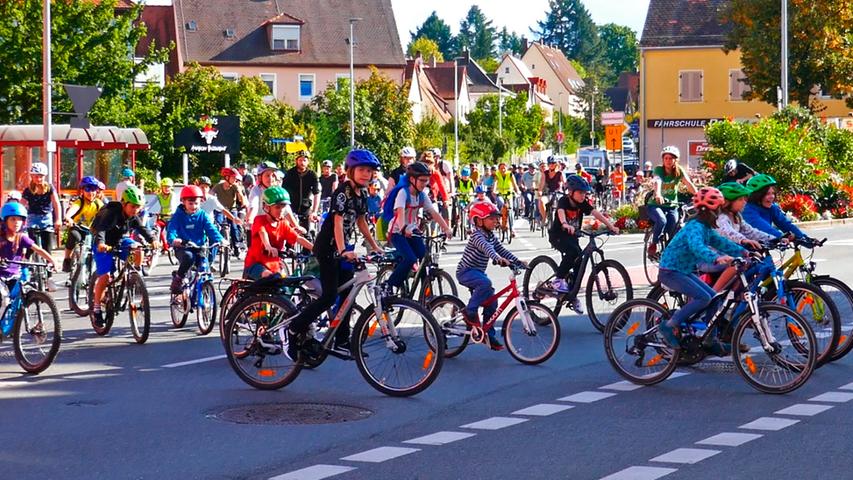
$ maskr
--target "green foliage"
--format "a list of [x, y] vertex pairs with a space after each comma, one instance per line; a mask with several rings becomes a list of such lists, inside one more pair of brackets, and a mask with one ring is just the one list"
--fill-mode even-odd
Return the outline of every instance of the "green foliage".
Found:
[[523, 53], [525, 38], [519, 35], [515, 32], [510, 33], [506, 27], [504, 27], [498, 34], [497, 40], [498, 44], [498, 54], [501, 55], [505, 53], [510, 53], [516, 56], [521, 56]]
[[589, 142], [589, 121], [584, 119], [571, 116], [564, 112], [562, 115], [562, 129], [564, 136], [564, 142], [561, 149], [556, 140], [556, 134], [560, 129], [561, 124], [559, 111], [555, 111], [552, 122], [545, 125], [543, 136], [543, 140], [545, 147], [551, 149], [556, 152], [560, 151], [564, 154], [574, 154], [582, 144]]
[[496, 73], [500, 66], [500, 62], [494, 58], [491, 57], [478, 60], [478, 63], [483, 70], [487, 73], [491, 74]]
[[639, 210], [637, 206], [632, 204], [623, 204], [611, 212], [611, 216], [614, 218], [627, 218], [635, 220], [639, 219]]
[[462, 126], [460, 135], [464, 141], [464, 149], [459, 150], [462, 160], [490, 164], [507, 159], [512, 155], [522, 155], [535, 143], [540, 140], [544, 125], [544, 114], [538, 105], [526, 110], [527, 97], [525, 93], [521, 93], [512, 98], [505, 98], [502, 107], [502, 135], [498, 135], [499, 129], [498, 117], [500, 109], [498, 95], [485, 95], [479, 100], [475, 109], [468, 114], [468, 125]]
[[412, 58], [416, 57], [419, 52], [421, 54], [425, 62], [431, 63], [434, 61], [439, 63], [444, 61], [444, 57], [436, 42], [426, 37], [419, 37], [410, 43], [407, 49], [407, 55]]
[[459, 32], [456, 38], [456, 54], [461, 55], [464, 51], [468, 51], [471, 57], [478, 61], [480, 60], [494, 57], [495, 53], [495, 46], [496, 30], [491, 20], [487, 19], [481, 10], [477, 5], [472, 5], [469, 10], [466, 16], [460, 23], [460, 27]]
[[421, 152], [429, 148], [435, 147], [443, 143], [445, 134], [442, 130], [442, 126], [434, 116], [427, 115], [418, 123], [414, 125], [413, 140], [413, 146], [417, 152]]
[[600, 64], [602, 59], [602, 48], [598, 30], [589, 13], [581, 0], [549, 0], [549, 9], [544, 20], [538, 22], [538, 29], [534, 32], [546, 44], [555, 45], [570, 59], [577, 60], [589, 68]]
[[637, 72], [639, 64], [639, 44], [636, 33], [629, 27], [610, 23], [599, 27], [599, 31], [606, 68], [606, 77], [603, 84], [608, 85], [615, 84], [619, 74], [623, 72]]
[[452, 59], [456, 50], [454, 37], [452, 35], [450, 26], [436, 15], [438, 14], [434, 11], [415, 32], [410, 32], [411, 38], [415, 39], [423, 37], [434, 41], [437, 45], [439, 50], [445, 58]]

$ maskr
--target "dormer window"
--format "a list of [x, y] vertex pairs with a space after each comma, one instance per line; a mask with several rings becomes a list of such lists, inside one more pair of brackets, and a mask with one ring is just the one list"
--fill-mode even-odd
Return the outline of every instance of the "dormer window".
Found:
[[189, 31], [197, 31], [197, 22], [194, 20], [190, 20], [190, 21], [186, 23], [186, 30]]
[[271, 48], [274, 50], [300, 50], [300, 26], [296, 25], [272, 25]]

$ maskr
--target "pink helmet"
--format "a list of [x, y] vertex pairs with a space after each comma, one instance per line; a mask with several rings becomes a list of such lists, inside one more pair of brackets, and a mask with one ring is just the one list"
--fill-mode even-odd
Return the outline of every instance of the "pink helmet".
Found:
[[710, 210], [718, 210], [725, 202], [724, 196], [719, 189], [712, 187], [703, 187], [693, 196], [693, 206], [697, 208], [706, 208]]

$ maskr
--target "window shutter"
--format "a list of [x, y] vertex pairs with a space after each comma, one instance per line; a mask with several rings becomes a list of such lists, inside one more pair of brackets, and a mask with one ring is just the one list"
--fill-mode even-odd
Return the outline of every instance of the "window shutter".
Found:
[[695, 94], [693, 98], [696, 101], [703, 101], [703, 90], [702, 86], [703, 80], [703, 72], [695, 72], [694, 89]]
[[683, 73], [679, 73], [679, 99], [684, 101], [685, 97], [685, 96], [688, 91], [686, 83], [686, 79], [684, 74]]

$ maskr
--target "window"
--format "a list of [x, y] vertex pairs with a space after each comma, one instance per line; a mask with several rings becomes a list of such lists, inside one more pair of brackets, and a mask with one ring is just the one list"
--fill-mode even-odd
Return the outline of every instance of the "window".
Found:
[[194, 20], [192, 20], [186, 23], [186, 30], [189, 31], [197, 31], [197, 22]]
[[311, 101], [315, 94], [315, 74], [299, 74], [299, 101]]
[[694, 70], [692, 71], [681, 71], [679, 74], [679, 102], [703, 102], [703, 72], [700, 70]]
[[271, 100], [277, 97], [276, 90], [276, 74], [272, 73], [261, 73], [260, 76], [261, 80], [266, 84], [270, 92], [271, 93], [263, 98], [266, 100]]
[[509, 74], [510, 72], [510, 67], [506, 66], [508, 67], [505, 67], [505, 74]]
[[733, 69], [729, 71], [729, 101], [742, 101], [744, 100], [743, 96], [751, 90], [749, 85], [746, 80], [746, 76], [741, 69]]
[[300, 27], [295, 25], [273, 25], [272, 29], [271, 44], [271, 48], [274, 50], [300, 50]]
[[350, 79], [349, 73], [338, 73], [335, 77], [335, 86], [336, 90], [339, 90], [345, 86], [348, 88], [349, 77]]
[[234, 72], [221, 72], [222, 77], [226, 80], [230, 81], [235, 82], [237, 81], [239, 77], [238, 73]]

